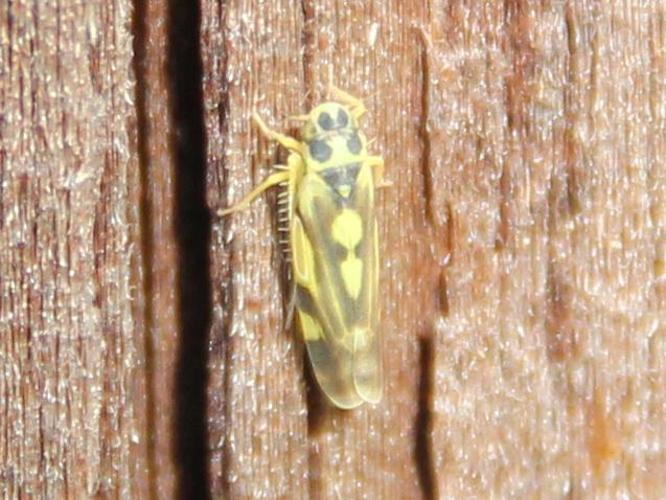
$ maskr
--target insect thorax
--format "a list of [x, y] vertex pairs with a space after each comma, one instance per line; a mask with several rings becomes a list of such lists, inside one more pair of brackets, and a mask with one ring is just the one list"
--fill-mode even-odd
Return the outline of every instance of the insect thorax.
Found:
[[361, 132], [357, 129], [349, 129], [327, 134], [315, 136], [310, 141], [306, 142], [305, 161], [308, 170], [320, 171], [324, 169], [338, 166], [362, 160], [366, 156], [365, 138]]

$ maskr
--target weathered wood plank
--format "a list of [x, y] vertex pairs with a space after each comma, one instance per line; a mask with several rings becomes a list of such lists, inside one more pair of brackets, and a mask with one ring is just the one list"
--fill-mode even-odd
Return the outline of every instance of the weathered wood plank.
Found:
[[430, 123], [430, 160], [435, 178], [447, 180], [432, 210], [445, 215], [452, 235], [450, 258], [442, 270], [447, 308], [439, 317], [434, 345], [434, 384], [432, 424], [433, 472], [438, 493], [444, 497], [482, 496], [490, 491], [501, 496], [563, 495], [562, 480], [568, 472], [566, 461], [556, 462], [561, 442], [542, 429], [557, 417], [553, 383], [544, 367], [548, 365], [544, 320], [550, 186], [549, 167], [564, 156], [556, 145], [564, 127], [562, 110], [565, 43], [562, 20], [552, 12], [519, 8], [518, 4], [500, 3], [481, 9], [440, 5], [432, 11], [431, 28], [434, 44], [429, 72], [428, 112]]
[[[178, 135], [174, 129], [181, 125], [175, 112], [178, 86], [174, 82], [174, 68], [169, 68], [168, 61], [176, 57], [169, 42], [181, 26], [176, 22], [168, 22], [174, 14], [166, 0], [134, 2], [134, 68], [137, 81], [135, 108], [137, 119], [137, 157], [141, 174], [139, 181], [142, 207], [141, 216], [142, 288], [144, 299], [142, 341], [145, 352], [145, 361], [147, 426], [142, 441], [149, 458], [148, 469], [150, 492], [157, 498], [174, 498], [180, 491], [185, 492], [193, 480], [200, 480], [187, 464], [188, 453], [181, 444], [181, 440], [191, 438], [191, 433], [185, 437], [180, 430], [178, 409], [182, 408], [182, 394], [179, 384], [187, 381], [188, 369], [179, 362], [179, 355], [185, 351], [181, 338], [187, 338], [181, 321], [178, 279], [180, 261], [176, 236], [177, 226], [176, 200], [178, 195], [177, 160]], [[197, 422], [190, 420], [188, 427], [196, 430]]]
[[145, 440], [146, 414], [142, 325], [143, 291], [140, 286], [139, 201], [139, 167], [137, 156], [132, 67], [131, 2], [118, 0], [50, 3], [18, 1], [5, 3], [0, 18], [0, 110], [0, 305], [0, 490], [5, 497], [82, 498], [90, 496], [145, 497], [148, 492], [148, 459]]
[[[383, 330], [386, 336], [387, 399], [378, 407], [343, 413], [329, 408], [309, 382], [304, 393], [299, 339], [280, 332], [285, 288], [280, 286], [269, 196], [217, 228], [214, 246], [216, 321], [212, 341], [211, 399], [214, 491], [240, 495], [338, 497], [424, 496], [646, 494], [664, 487], [656, 483], [665, 460], [663, 419], [664, 255], [664, 3], [628, 2], [459, 3], [434, 0], [423, 6], [401, 2], [303, 2], [302, 12], [250, 2], [226, 3], [204, 2], [204, 67], [212, 206], [235, 199], [266, 172], [249, 123], [250, 111], [270, 105], [271, 125], [284, 129], [286, 115], [303, 111], [321, 99], [330, 66], [339, 85], [368, 99], [367, 127], [375, 149], [386, 157], [392, 188], [379, 194], [383, 260]], [[433, 44], [423, 40], [414, 27], [423, 27]], [[298, 480], [288, 483], [283, 476], [291, 471]], [[286, 436], [282, 444], [268, 437]]]
[[[288, 289], [276, 240], [273, 195], [265, 196], [246, 212], [213, 224], [209, 280], [205, 275], [208, 219], [202, 204], [204, 149], [196, 51], [196, 10], [177, 2], [138, 2], [134, 18], [127, 2], [48, 5], [11, 2], [0, 20], [0, 344], [0, 491], [5, 496], [83, 497], [95, 495], [137, 497], [211, 494], [216, 497], [365, 498], [457, 496], [663, 496], [666, 434], [664, 394], [666, 220], [664, 2], [432, 2], [202, 2], [201, 39], [209, 205], [226, 205], [257, 182], [285, 153], [259, 137], [248, 117], [256, 109], [274, 128], [286, 129], [289, 115], [303, 112], [321, 99], [332, 66], [337, 84], [366, 99], [369, 110], [365, 123], [375, 151], [384, 155], [393, 187], [378, 193], [382, 240], [382, 300], [387, 394], [381, 405], [344, 413], [328, 407], [311, 380], [298, 335], [283, 329]], [[212, 285], [213, 314], [208, 359], [203, 348], [209, 320], [208, 285]], [[203, 383], [208, 383], [208, 437], [203, 430]]]
[[[278, 245], [273, 236], [271, 213], [267, 203], [259, 202], [250, 210], [214, 225], [212, 239], [211, 272], [215, 309], [211, 336], [209, 398], [212, 493], [215, 497], [244, 498], [284, 497], [297, 498], [306, 497], [308, 464], [306, 407], [302, 363], [302, 348], [289, 333], [283, 331], [284, 291], [280, 281]], [[302, 8], [293, 2], [285, 1], [269, 3], [237, 2], [202, 2], [202, 36], [204, 75], [204, 93], [211, 205], [218, 208], [235, 199], [266, 174], [276, 160], [276, 145], [257, 140], [257, 131], [250, 123], [251, 112], [256, 109], [271, 125], [282, 129], [287, 115], [304, 111], [303, 65], [301, 60]], [[226, 185], [234, 187], [227, 192], [222, 189]]]
[[430, 150], [454, 191], [442, 194], [443, 202], [451, 204], [454, 244], [446, 278], [449, 313], [441, 316], [435, 342], [433, 428], [434, 468], [439, 494], [453, 497], [493, 493], [503, 496], [663, 496], [663, 481], [658, 479], [666, 458], [663, 434], [663, 393], [653, 382], [662, 378], [664, 321], [663, 296], [663, 206], [664, 168], [663, 145], [663, 4], [630, 2], [546, 2], [530, 4], [509, 2], [490, 11], [446, 4], [433, 11], [433, 24], [437, 29], [439, 66], [432, 64], [440, 79], [430, 92], [431, 129], [445, 123], [444, 134]]

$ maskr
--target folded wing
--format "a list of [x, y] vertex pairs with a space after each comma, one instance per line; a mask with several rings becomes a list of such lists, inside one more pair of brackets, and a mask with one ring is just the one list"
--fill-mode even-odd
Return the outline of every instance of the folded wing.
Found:
[[380, 349], [377, 328], [378, 246], [377, 227], [374, 212], [374, 187], [370, 167], [360, 164], [350, 164], [334, 169], [328, 169], [322, 174], [309, 172], [299, 185], [291, 228], [297, 314], [317, 380], [325, 393], [340, 408], [353, 408], [365, 401], [375, 403], [381, 399], [382, 391]]

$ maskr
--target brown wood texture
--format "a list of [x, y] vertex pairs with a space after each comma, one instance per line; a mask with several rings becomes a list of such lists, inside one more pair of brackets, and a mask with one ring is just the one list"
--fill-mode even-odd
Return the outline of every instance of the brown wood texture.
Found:
[[20, 1], [9, 3], [0, 19], [1, 60], [0, 103], [0, 331], [1, 342], [0, 423], [0, 491], [5, 498], [84, 498], [94, 496], [128, 498], [169, 498], [191, 490], [188, 472], [186, 434], [179, 431], [179, 389], [176, 374], [184, 372], [180, 340], [175, 194], [177, 160], [172, 143], [174, 137], [167, 60], [170, 55], [167, 2], [70, 2], [51, 5]]
[[146, 426], [142, 431], [141, 440], [148, 457], [148, 494], [153, 498], [171, 498], [176, 496], [181, 486], [178, 462], [179, 449], [177, 380], [180, 372], [179, 353], [181, 349], [180, 335], [178, 253], [176, 198], [178, 178], [177, 148], [173, 147], [175, 132], [172, 93], [172, 76], [167, 65], [170, 55], [169, 39], [170, 35], [168, 1], [134, 1], [132, 33], [134, 41], [133, 69], [137, 80], [134, 107], [137, 125], [137, 158], [141, 175], [139, 181], [141, 201], [140, 240], [143, 267], [141, 280], [137, 285], [143, 294], [144, 306], [142, 313], [143, 328], [141, 334], [144, 351], [144, 366], [146, 409]]
[[0, 493], [6, 498], [145, 497], [148, 491], [150, 463], [146, 441], [147, 413], [142, 289], [137, 289], [141, 272], [139, 221], [139, 165], [137, 150], [130, 1], [4, 2], [0, 16], [0, 365]]
[[366, 99], [369, 110], [365, 123], [375, 151], [385, 156], [392, 187], [379, 193], [382, 264], [382, 332], [385, 338], [386, 396], [380, 405], [347, 412], [330, 409], [312, 382], [297, 334], [282, 329], [287, 297], [274, 223], [274, 194], [265, 195], [250, 209], [213, 225], [211, 264], [214, 312], [209, 361], [210, 477], [213, 495], [234, 498], [287, 498], [539, 497], [624, 495], [657, 497], [665, 495], [664, 335], [665, 170], [664, 163], [664, 2], [420, 2], [376, 1], [270, 2], [202, 1], [202, 49], [210, 206], [229, 204], [265, 176], [284, 152], [260, 137], [249, 118], [255, 109], [277, 130], [288, 128], [287, 116], [302, 113], [322, 99], [331, 65], [338, 85]]
[[[0, 8], [0, 495], [9, 498], [389, 498], [666, 496], [666, 312], [666, 2], [596, 0], [523, 2], [383, 1], [132, 0], [49, 2], [13, 0]], [[369, 111], [363, 122], [375, 153], [384, 155], [391, 187], [377, 193], [381, 238], [381, 301], [386, 381], [383, 403], [346, 412], [330, 408], [313, 381], [298, 333], [284, 328], [289, 289], [277, 241], [274, 192], [261, 197], [250, 209], [222, 221], [209, 215], [255, 185], [285, 153], [258, 134], [249, 117], [256, 109], [274, 129], [288, 129], [288, 116], [305, 112], [323, 99], [331, 67], [338, 85], [365, 99]]]

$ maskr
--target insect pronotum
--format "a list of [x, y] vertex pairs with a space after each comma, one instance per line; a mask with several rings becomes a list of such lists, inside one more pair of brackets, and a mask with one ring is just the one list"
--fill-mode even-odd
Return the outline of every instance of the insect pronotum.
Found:
[[304, 122], [298, 139], [270, 130], [256, 113], [252, 117], [264, 135], [276, 141], [290, 152], [286, 165], [276, 165], [276, 172], [270, 175], [239, 202], [219, 213], [225, 215], [244, 209], [262, 192], [275, 185], [285, 186], [278, 198], [281, 230], [288, 233], [294, 292], [293, 304], [317, 381], [323, 391], [333, 404], [344, 409], [354, 408], [365, 402], [378, 403], [382, 396], [382, 370], [378, 302], [378, 276], [379, 272], [378, 235], [374, 199], [375, 187], [389, 185], [382, 182], [384, 167], [383, 157], [368, 155], [366, 138], [357, 123], [366, 110], [362, 101], [331, 85], [329, 95], [332, 99], [317, 106], [306, 115], [297, 117]]

